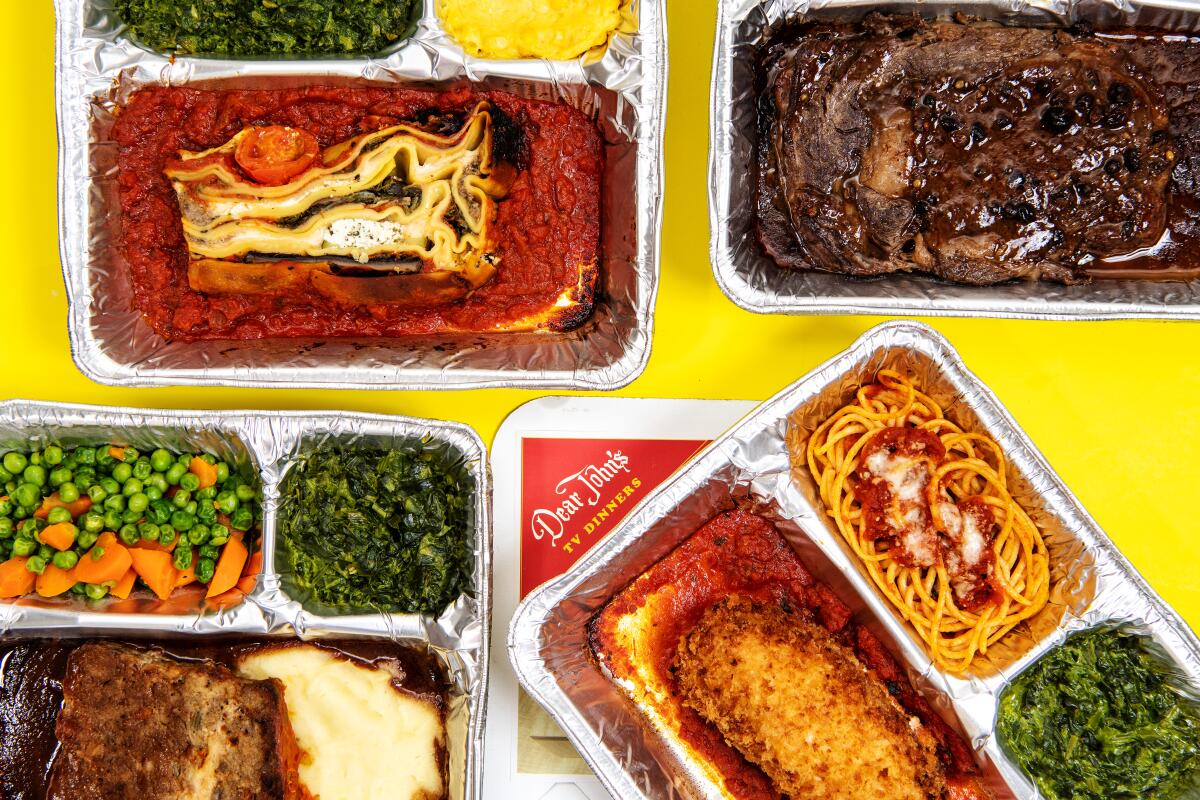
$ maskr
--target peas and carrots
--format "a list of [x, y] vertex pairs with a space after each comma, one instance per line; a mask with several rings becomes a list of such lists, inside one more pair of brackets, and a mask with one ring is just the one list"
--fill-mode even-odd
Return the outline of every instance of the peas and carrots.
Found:
[[0, 598], [20, 597], [36, 590], [41, 597], [76, 596], [98, 601], [109, 595], [126, 599], [139, 583], [164, 600], [178, 586], [197, 581], [210, 587], [209, 596], [227, 593], [230, 587], [247, 582], [242, 570], [262, 561], [248, 558], [243, 536], [262, 520], [259, 491], [212, 454], [174, 453], [162, 448], [149, 453], [118, 445], [70, 448], [51, 445], [32, 452], [11, 451], [0, 456]]

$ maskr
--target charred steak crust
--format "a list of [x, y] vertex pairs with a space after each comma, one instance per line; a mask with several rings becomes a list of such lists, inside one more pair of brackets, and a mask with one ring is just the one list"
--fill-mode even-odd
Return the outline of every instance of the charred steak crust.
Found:
[[1135, 253], [1160, 241], [1166, 229], [1171, 173], [1179, 154], [1166, 98], [1140, 65], [1134, 49], [1115, 37], [1097, 37], [1085, 31], [1026, 27], [872, 14], [857, 25], [810, 23], [779, 31], [762, 51], [757, 158], [757, 230], [763, 248], [781, 266], [825, 270], [863, 276], [918, 270], [960, 283], [984, 285], [1018, 278], [1081, 282], [1096, 259]]
[[81, 646], [70, 655], [63, 684], [64, 702], [55, 727], [61, 748], [54, 763], [48, 795], [49, 800], [100, 798], [107, 800], [172, 800], [221, 798], [225, 800], [301, 800], [306, 796], [298, 780], [299, 753], [288, 717], [281, 683], [243, 679], [223, 667], [206, 662], [180, 662], [154, 649], [141, 649], [113, 643], [96, 643]]

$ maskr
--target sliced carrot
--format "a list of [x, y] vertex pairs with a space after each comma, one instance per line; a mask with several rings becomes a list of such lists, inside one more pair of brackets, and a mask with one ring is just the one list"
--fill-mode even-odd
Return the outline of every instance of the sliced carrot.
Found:
[[131, 549], [145, 549], [149, 550], [169, 553], [174, 551], [180, 540], [180, 536], [176, 536], [170, 545], [164, 545], [158, 542], [143, 539]]
[[187, 569], [181, 570], [177, 570], [178, 574], [176, 580], [176, 587], [183, 587], [196, 581], [195, 567], [198, 560], [193, 553], [193, 558], [191, 563]]
[[52, 509], [61, 507], [69, 510], [73, 518], [77, 518], [91, 510], [92, 500], [86, 495], [80, 497], [72, 503], [64, 503], [56, 492], [44, 498], [41, 507], [33, 513], [35, 518], [46, 519]]
[[242, 572], [242, 576], [237, 583], [237, 588], [247, 594], [251, 593], [254, 589], [257, 583], [258, 577], [262, 570], [262, 566], [263, 558], [261, 550], [259, 550], [250, 555]]
[[108, 452], [111, 457], [120, 461], [124, 461], [125, 448], [122, 447], [110, 446]]
[[240, 538], [232, 536], [226, 543], [217, 562], [213, 577], [210, 582], [206, 597], [214, 597], [234, 588], [242, 574], [242, 570], [248, 559], [248, 550]]
[[217, 481], [217, 470], [215, 466], [208, 463], [199, 457], [193, 457], [190, 461], [188, 470], [200, 480], [200, 489], [208, 488], [215, 485]]
[[39, 535], [42, 542], [60, 551], [68, 550], [73, 546], [78, 530], [74, 524], [66, 522], [51, 525], [42, 530]]
[[127, 599], [131, 592], [137, 577], [137, 573], [134, 569], [130, 568], [121, 579], [120, 578], [110, 591], [110, 595], [122, 600]]
[[245, 593], [238, 588], [234, 588], [215, 596], [207, 597], [205, 602], [207, 607], [214, 608], [226, 608], [237, 604], [243, 601], [245, 597]]
[[26, 569], [27, 557], [14, 557], [0, 564], [0, 598], [15, 598], [29, 593], [35, 588], [36, 575]]
[[173, 565], [172, 556], [168, 553], [138, 548], [134, 548], [131, 552], [134, 568], [138, 575], [161, 601], [167, 599], [177, 586], [178, 572]]
[[75, 568], [75, 573], [78, 581], [96, 584], [121, 580], [132, 564], [132, 559], [129, 549], [119, 542], [113, 532], [103, 532], [90, 552], [81, 557]]
[[63, 570], [51, 564], [47, 564], [42, 574], [36, 577], [36, 591], [38, 595], [47, 598], [58, 596], [68, 591], [76, 584], [77, 580], [73, 570]]

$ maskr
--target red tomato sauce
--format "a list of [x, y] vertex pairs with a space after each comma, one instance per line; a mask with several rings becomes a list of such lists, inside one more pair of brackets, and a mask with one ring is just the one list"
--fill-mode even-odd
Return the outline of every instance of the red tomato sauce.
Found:
[[659, 606], [649, 638], [653, 661], [649, 666], [672, 695], [669, 701], [680, 722], [680, 735], [687, 744], [712, 762], [725, 778], [728, 790], [740, 800], [777, 800], [780, 796], [763, 773], [728, 744], [716, 729], [683, 703], [672, 669], [680, 639], [695, 627], [706, 611], [731, 594], [747, 597], [761, 603], [776, 602], [806, 613], [845, 646], [883, 683], [902, 708], [920, 719], [937, 743], [938, 756], [959, 798], [988, 798], [975, 777], [979, 771], [970, 748], [915, 689], [902, 668], [874, 634], [854, 620], [850, 609], [825, 585], [815, 580], [774, 525], [764, 518], [740, 509], [717, 516], [608, 603], [590, 623], [589, 636], [594, 652], [615, 677], [631, 677], [635, 670], [629, 653], [618, 645], [613, 630], [618, 619], [639, 609], [652, 595], [667, 598], [667, 604]]
[[[175, 87], [150, 87], [134, 93], [119, 115], [112, 134], [117, 143], [123, 250], [131, 271], [135, 306], [158, 334], [170, 340], [255, 339], [275, 337], [388, 336], [502, 329], [532, 315], [545, 316], [550, 330], [569, 330], [584, 322], [592, 309], [599, 262], [603, 144], [595, 124], [580, 111], [564, 104], [535, 101], [502, 92], [320, 87], [287, 90], [209, 91]], [[174, 191], [162, 169], [181, 150], [197, 151], [218, 147], [247, 126], [286, 125], [313, 133], [323, 148], [359, 135], [409, 121], [424, 114], [468, 111], [479, 101], [488, 100], [520, 126], [527, 156], [507, 197], [500, 203], [494, 228], [501, 265], [493, 279], [463, 301], [432, 308], [402, 308], [388, 305], [340, 306], [307, 288], [276, 295], [211, 295], [191, 290], [186, 276], [189, 257]], [[551, 310], [561, 294], [575, 287], [572, 306]]]

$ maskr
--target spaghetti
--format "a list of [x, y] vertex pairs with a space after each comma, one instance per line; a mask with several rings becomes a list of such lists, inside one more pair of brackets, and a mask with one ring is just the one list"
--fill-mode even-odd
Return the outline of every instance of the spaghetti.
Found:
[[1048, 552], [1040, 530], [1009, 493], [1006, 460], [998, 444], [986, 435], [967, 432], [945, 417], [939, 405], [896, 371], [882, 370], [874, 382], [859, 388], [855, 402], [839, 409], [803, 443], [794, 425], [789, 438], [796, 470], [800, 467], [800, 448], [827, 512], [878, 588], [916, 630], [938, 667], [952, 673], [966, 673], [975, 659], [1025, 619], [1035, 616], [1047, 603], [1050, 585]]

